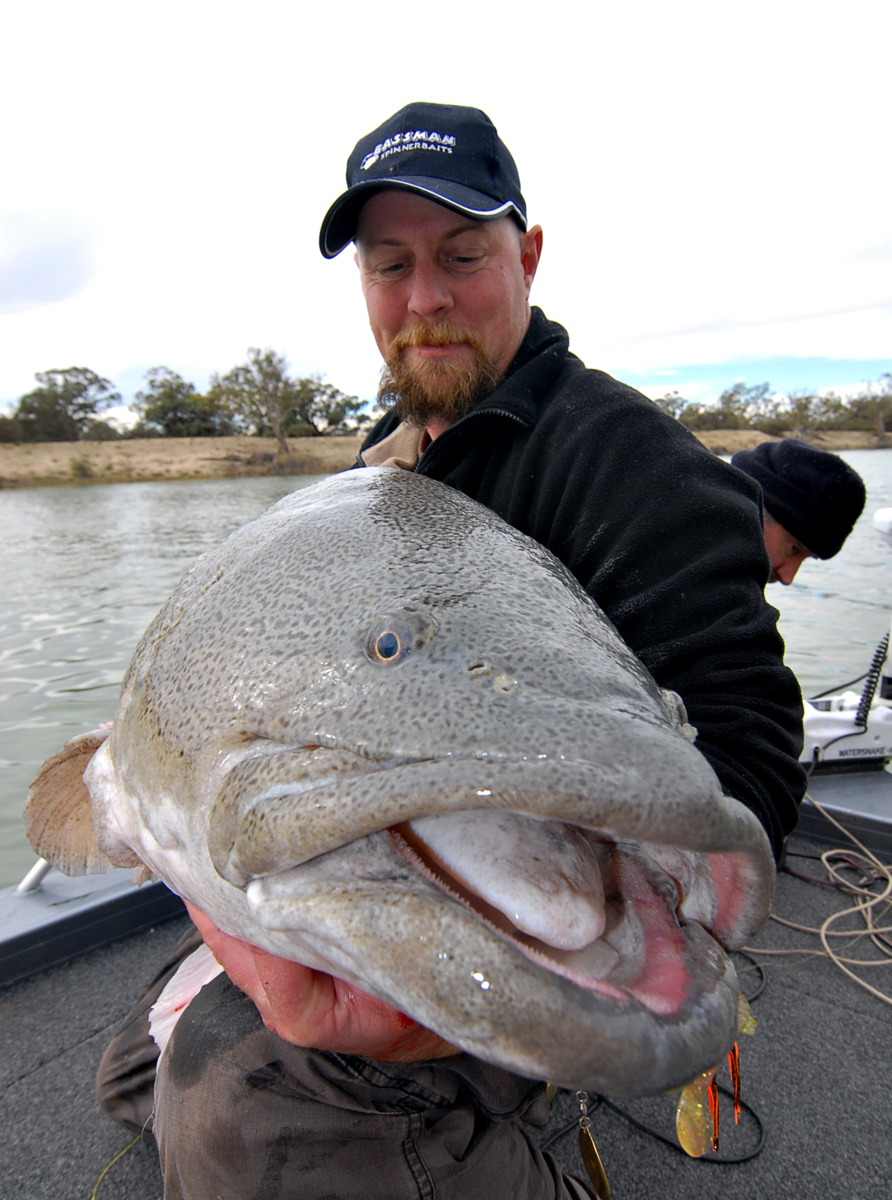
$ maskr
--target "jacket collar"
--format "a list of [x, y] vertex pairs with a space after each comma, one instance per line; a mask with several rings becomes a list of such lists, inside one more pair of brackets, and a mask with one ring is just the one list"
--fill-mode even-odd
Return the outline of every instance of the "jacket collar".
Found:
[[533, 306], [529, 325], [525, 336], [503, 379], [495, 390], [475, 407], [474, 414], [487, 411], [506, 412], [530, 426], [538, 420], [538, 403], [543, 391], [549, 387], [561, 369], [569, 352], [569, 336], [563, 326], [547, 319], [540, 308]]

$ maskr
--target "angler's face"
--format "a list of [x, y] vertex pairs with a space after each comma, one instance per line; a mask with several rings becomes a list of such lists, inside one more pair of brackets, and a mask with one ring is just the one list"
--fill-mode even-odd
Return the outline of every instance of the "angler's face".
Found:
[[[371, 327], [379, 350], [389, 365], [396, 353], [404, 356], [407, 366], [423, 373], [432, 365], [466, 370], [475, 353], [471, 345], [460, 339], [463, 331], [470, 335], [499, 376], [507, 369], [523, 338], [529, 322], [529, 293], [541, 250], [541, 231], [538, 226], [523, 234], [509, 217], [489, 222], [474, 221], [412, 193], [400, 190], [383, 190], [374, 194], [361, 210], [356, 238], [357, 256]], [[448, 321], [458, 339], [444, 344], [424, 343], [423, 329]], [[415, 329], [415, 344], [393, 347], [400, 335]]]
[[764, 538], [772, 568], [768, 583], [779, 582], [786, 586], [791, 584], [801, 565], [807, 558], [816, 557], [803, 544], [778, 523], [766, 516], [764, 531]]

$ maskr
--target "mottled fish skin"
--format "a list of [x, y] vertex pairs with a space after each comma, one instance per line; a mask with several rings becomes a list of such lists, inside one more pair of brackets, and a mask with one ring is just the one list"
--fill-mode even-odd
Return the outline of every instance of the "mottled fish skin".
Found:
[[[622, 1095], [650, 1094], [684, 1083], [722, 1058], [736, 1030], [737, 984], [725, 950], [743, 943], [767, 918], [775, 873], [767, 839], [754, 815], [722, 792], [711, 768], [685, 735], [678, 699], [661, 691], [584, 591], [548, 552], [463, 495], [410, 472], [380, 467], [346, 473], [292, 494], [197, 561], [141, 640], [125, 679], [113, 730], [86, 770], [98, 846], [112, 862], [142, 861], [229, 933], [355, 982], [481, 1058], [537, 1078]], [[502, 918], [450, 886], [388, 831], [424, 817], [500, 808], [539, 821], [559, 821], [583, 830], [604, 870], [608, 928], [589, 958], [616, 965], [605, 979], [589, 978], [584, 958], [501, 928]], [[676, 915], [681, 875], [698, 881], [682, 915]]]

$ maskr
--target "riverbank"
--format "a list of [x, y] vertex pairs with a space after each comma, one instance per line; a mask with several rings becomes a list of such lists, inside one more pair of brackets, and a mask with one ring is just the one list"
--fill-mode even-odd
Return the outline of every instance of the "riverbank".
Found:
[[[54, 442], [13, 445], [0, 443], [0, 488], [79, 485], [97, 483], [142, 482], [300, 474], [328, 474], [352, 467], [361, 442], [361, 437], [291, 438], [289, 456], [277, 455], [274, 440], [243, 436], [237, 437], [127, 439], [105, 442]], [[727, 455], [771, 439], [759, 430], [712, 430], [696, 434], [701, 442], [715, 453]], [[833, 431], [815, 436], [813, 443], [831, 451], [878, 448], [875, 434], [865, 431]]]
[[[742, 449], [751, 449], [762, 442], [781, 440], [758, 430], [718, 430], [700, 431], [694, 435], [708, 448], [718, 455], [730, 455]], [[844, 430], [818, 433], [807, 440], [813, 445], [832, 452], [883, 449], [892, 447], [892, 436], [887, 435], [884, 446], [878, 445], [876, 434], [870, 431]]]
[[105, 442], [58, 442], [0, 445], [0, 488], [76, 485], [98, 483], [143, 482], [302, 474], [327, 474], [346, 469], [353, 464], [362, 439], [358, 437], [289, 438], [290, 455], [277, 455], [275, 440], [246, 436], [230, 437], [125, 439]]

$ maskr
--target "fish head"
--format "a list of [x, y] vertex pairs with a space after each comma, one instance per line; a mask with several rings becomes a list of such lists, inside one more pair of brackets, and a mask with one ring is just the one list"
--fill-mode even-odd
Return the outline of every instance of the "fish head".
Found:
[[555, 557], [490, 511], [442, 484], [391, 467], [349, 472], [291, 495], [197, 561], [143, 637], [126, 676], [112, 732], [85, 771], [98, 847], [112, 861], [140, 860], [229, 933], [348, 980], [397, 1007], [472, 1054], [525, 1075], [620, 1095], [651, 1094], [685, 1082], [717, 1062], [735, 1039], [738, 991], [728, 953], [761, 926], [771, 904], [774, 867], [766, 836], [754, 815], [727, 796], [695, 745], [679, 698], [660, 690], [599, 609]]

